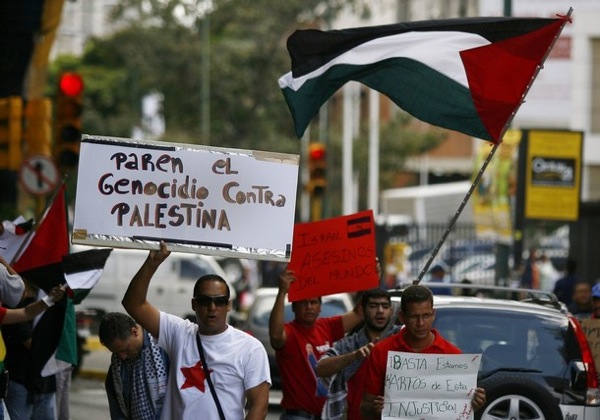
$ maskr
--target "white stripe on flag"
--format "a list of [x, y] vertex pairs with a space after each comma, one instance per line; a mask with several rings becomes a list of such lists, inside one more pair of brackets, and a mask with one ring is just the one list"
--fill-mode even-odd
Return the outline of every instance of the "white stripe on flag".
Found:
[[71, 364], [63, 361], [56, 358], [56, 349], [40, 373], [42, 377], [45, 377], [53, 375], [59, 372], [68, 368], [71, 368]]
[[65, 278], [69, 287], [74, 290], [79, 289], [92, 289], [98, 282], [103, 271], [103, 269], [96, 269], [92, 270], [65, 274]]
[[411, 32], [383, 37], [364, 43], [335, 58], [321, 67], [306, 75], [294, 79], [291, 72], [284, 75], [279, 79], [279, 85], [282, 89], [288, 87], [297, 92], [303, 85], [307, 81], [318, 77], [335, 65], [367, 65], [391, 58], [409, 58], [420, 62], [468, 88], [468, 83], [463, 64], [459, 54], [462, 51], [487, 45], [491, 42], [477, 34], [449, 31], [433, 32]]

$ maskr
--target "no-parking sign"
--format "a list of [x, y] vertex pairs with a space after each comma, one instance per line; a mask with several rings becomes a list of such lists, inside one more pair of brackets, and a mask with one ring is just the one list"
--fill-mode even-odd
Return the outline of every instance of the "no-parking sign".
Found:
[[59, 172], [54, 162], [50, 157], [42, 155], [30, 157], [24, 160], [23, 164], [20, 171], [20, 181], [25, 190], [30, 194], [40, 196], [46, 195], [55, 190], [59, 182]]

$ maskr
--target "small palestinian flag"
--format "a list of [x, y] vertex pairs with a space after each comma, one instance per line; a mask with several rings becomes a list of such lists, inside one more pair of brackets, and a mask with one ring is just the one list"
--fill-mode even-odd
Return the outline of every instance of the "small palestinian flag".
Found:
[[287, 46], [292, 62], [292, 70], [278, 80], [291, 112], [297, 136], [301, 137], [311, 120], [324, 102], [349, 80], [358, 81], [386, 95], [403, 109], [421, 120], [479, 138], [498, 142], [515, 113], [568, 18], [513, 18], [500, 17], [457, 19], [400, 23], [391, 25], [327, 31], [313, 30], [297, 30], [288, 38]]
[[20, 217], [21, 218], [14, 221], [2, 221], [2, 225], [4, 232], [8, 232], [14, 235], [22, 235], [30, 231], [33, 226], [33, 219], [20, 222], [24, 218]]
[[12, 221], [5, 220], [1, 222], [0, 235], [0, 254], [7, 262], [11, 262], [22, 245], [27, 238], [27, 233], [30, 232], [33, 226], [33, 219], [25, 220], [24, 216], [19, 216], [18, 218]]
[[38, 371], [44, 371], [43, 376], [55, 373], [62, 368], [61, 361], [74, 365], [77, 364], [75, 305], [79, 303], [85, 298], [100, 279], [104, 266], [112, 250], [108, 248], [91, 250], [65, 255], [60, 263], [55, 263], [29, 270], [22, 274], [32, 283], [47, 293], [55, 286], [66, 282], [68, 286], [66, 298], [46, 310], [40, 318], [34, 330], [34, 338], [36, 342], [35, 353], [35, 361]]
[[89, 293], [98, 282], [100, 278], [107, 260], [113, 248], [104, 248], [102, 249], [95, 249], [74, 253], [67, 256], [63, 257], [63, 264], [66, 281], [72, 293], [71, 297], [74, 304], [79, 304]]

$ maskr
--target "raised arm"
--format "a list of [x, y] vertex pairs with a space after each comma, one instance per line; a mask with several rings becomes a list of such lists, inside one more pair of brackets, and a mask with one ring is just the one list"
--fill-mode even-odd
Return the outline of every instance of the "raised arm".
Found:
[[284, 312], [285, 300], [286, 294], [288, 293], [291, 282], [297, 280], [294, 272], [290, 270], [287, 270], [279, 276], [279, 288], [269, 321], [269, 335], [271, 346], [275, 349], [280, 349], [284, 347], [286, 341]]
[[165, 243], [161, 241], [159, 250], [154, 250], [150, 251], [148, 256], [142, 266], [133, 278], [122, 300], [122, 304], [126, 311], [146, 330], [155, 337], [158, 337], [159, 331], [160, 313], [157, 308], [147, 301], [147, 293], [151, 279], [160, 265], [170, 254]]
[[22, 308], [8, 309], [1, 324], [15, 324], [29, 321], [63, 298], [65, 293], [65, 285], [62, 286], [55, 286], [50, 292], [50, 294], [42, 299], [32, 303]]
[[323, 356], [319, 360], [316, 367], [316, 372], [319, 377], [329, 377], [339, 372], [352, 363], [357, 360], [362, 360], [368, 356], [375, 343], [368, 343], [368, 344], [354, 351], [343, 354], [335, 355], [330, 355], [329, 352], [331, 349]]
[[344, 332], [348, 332], [359, 324], [363, 321], [362, 297], [357, 300], [357, 301], [353, 309], [350, 311], [342, 315], [342, 320]]

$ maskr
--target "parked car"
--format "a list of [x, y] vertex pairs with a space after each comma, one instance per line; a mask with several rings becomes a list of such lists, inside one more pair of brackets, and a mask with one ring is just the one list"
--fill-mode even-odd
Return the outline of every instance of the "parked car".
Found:
[[[478, 417], [484, 420], [567, 419], [589, 420], [600, 418], [600, 397], [596, 367], [584, 331], [579, 323], [552, 294], [535, 291], [492, 286], [478, 286], [478, 290], [491, 297], [434, 296], [434, 305], [436, 312], [434, 327], [447, 339], [467, 353], [482, 353], [482, 361], [478, 375], [478, 385], [486, 389], [487, 402]], [[401, 300], [401, 289], [392, 291], [395, 301]], [[459, 288], [465, 285], [454, 285], [448, 287]]]
[[[253, 303], [250, 308], [245, 322], [242, 327], [242, 329], [258, 339], [266, 348], [269, 359], [273, 388], [277, 389], [281, 388], [281, 382], [275, 359], [275, 350], [270, 346], [269, 333], [269, 319], [276, 297], [278, 290], [277, 288], [261, 288], [256, 291]], [[354, 304], [350, 295], [346, 293], [322, 296], [321, 317], [327, 317], [344, 314], [353, 308]], [[286, 303], [284, 309], [284, 318], [285, 322], [291, 321], [294, 317], [290, 302], [286, 299]]]

